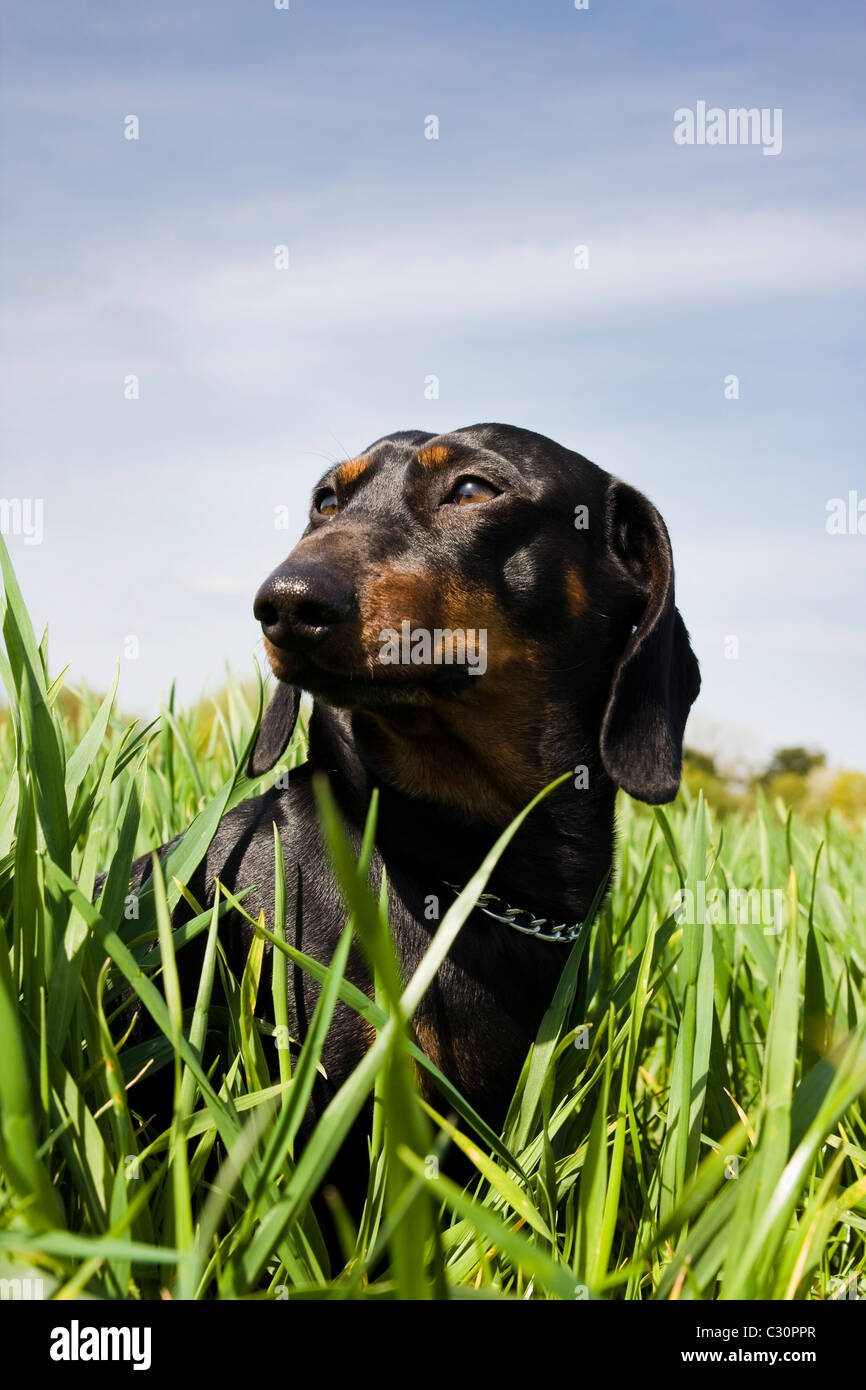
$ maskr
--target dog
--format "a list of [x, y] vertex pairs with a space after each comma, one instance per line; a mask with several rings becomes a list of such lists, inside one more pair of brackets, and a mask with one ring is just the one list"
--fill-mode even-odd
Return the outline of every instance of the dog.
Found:
[[[647, 803], [669, 803], [679, 790], [684, 724], [700, 687], [699, 668], [675, 602], [673, 555], [663, 518], [645, 495], [541, 434], [501, 424], [481, 424], [441, 434], [405, 430], [378, 439], [360, 455], [330, 468], [314, 489], [309, 523], [296, 547], [262, 584], [253, 606], [277, 683], [249, 760], [249, 776], [263, 776], [276, 765], [292, 737], [301, 690], [313, 694], [307, 762], [225, 816], [189, 887], [200, 903], [212, 902], [215, 878], [234, 892], [255, 884], [243, 906], [273, 923], [275, 824], [286, 861], [286, 933], [294, 946], [328, 963], [347, 919], [319, 831], [312, 776], [323, 770], [357, 849], [374, 787], [380, 792], [371, 882], [387, 871], [390, 922], [406, 977], [420, 961], [440, 917], [502, 831], [539, 791], [565, 771], [572, 774], [532, 811], [507, 848], [489, 881], [489, 896], [473, 911], [412, 1020], [415, 1040], [487, 1122], [500, 1128], [528, 1049], [557, 984], [574, 934], [611, 869], [614, 850], [614, 804], [618, 788]], [[341, 1003], [325, 1044], [310, 1124], [372, 1043], [370, 1025]], [[290, 1034], [303, 1039], [319, 987], [302, 971], [289, 968]], [[229, 962], [240, 974], [253, 931], [236, 915], [220, 931]], [[346, 976], [367, 993], [372, 987], [363, 956], [353, 948]], [[342, 1177], [366, 1167], [361, 1142]], [[138, 883], [150, 872], [148, 856], [134, 865]], [[178, 957], [195, 970], [189, 946]]]

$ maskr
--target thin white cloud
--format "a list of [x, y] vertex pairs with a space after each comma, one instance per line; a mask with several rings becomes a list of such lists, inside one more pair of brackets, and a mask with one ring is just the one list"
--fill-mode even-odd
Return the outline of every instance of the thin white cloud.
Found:
[[[851, 291], [866, 283], [866, 255], [858, 219], [839, 216], [832, 225], [817, 215], [756, 213], [706, 222], [684, 215], [627, 231], [614, 226], [589, 238], [589, 269], [574, 269], [572, 243], [565, 231], [557, 242], [510, 242], [500, 236], [488, 243], [436, 240], [436, 250], [414, 238], [381, 239], [342, 250], [321, 251], [309, 244], [290, 249], [291, 265], [286, 272], [274, 269], [272, 247], [264, 243], [258, 256], [223, 257], [205, 264], [199, 251], [164, 268], [157, 249], [149, 269], [130, 259], [125, 246], [101, 246], [96, 256], [91, 250], [74, 297], [45, 300], [35, 309], [29, 297], [6, 308], [7, 342], [16, 345], [9, 369], [19, 389], [42, 383], [55, 350], [79, 381], [117, 369], [119, 333], [130, 356], [138, 333], [145, 335], [137, 358], [149, 371], [191, 369], [203, 375], [230, 373], [236, 383], [263, 381], [302, 362], [309, 364], [334, 333], [371, 332], [435, 322], [487, 325], [506, 320], [581, 326], [619, 314], [626, 319], [656, 306], [673, 311], [745, 301]], [[91, 350], [84, 361], [69, 358], [69, 340], [84, 319], [91, 327]], [[37, 339], [43, 344], [36, 360], [21, 348]]]

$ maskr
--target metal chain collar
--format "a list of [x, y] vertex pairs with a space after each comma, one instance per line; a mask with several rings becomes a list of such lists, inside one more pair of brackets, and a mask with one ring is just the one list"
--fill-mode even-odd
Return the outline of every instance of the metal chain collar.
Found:
[[[571, 944], [578, 938], [583, 922], [565, 923], [555, 923], [549, 919], [537, 917], [529, 910], [510, 906], [500, 896], [486, 892], [480, 895], [477, 901], [477, 908], [487, 916], [520, 932], [534, 937], [539, 940], [563, 944]], [[452, 884], [446, 884], [456, 895], [463, 890]]]

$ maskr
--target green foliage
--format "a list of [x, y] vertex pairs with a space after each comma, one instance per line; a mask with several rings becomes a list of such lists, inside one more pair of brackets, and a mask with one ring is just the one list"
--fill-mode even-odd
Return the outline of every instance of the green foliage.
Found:
[[745, 799], [742, 793], [736, 790], [723, 778], [715, 773], [704, 770], [690, 761], [684, 759], [683, 768], [683, 804], [687, 804], [701, 793], [708, 805], [720, 817], [724, 818], [744, 810]]
[[866, 773], [848, 770], [832, 771], [826, 768], [824, 754], [795, 747], [777, 750], [766, 768], [747, 782], [735, 782], [722, 775], [711, 755], [689, 748], [683, 750], [683, 804], [687, 804], [701, 792], [715, 816], [722, 820], [732, 815], [751, 815], [755, 808], [758, 791], [762, 791], [772, 803], [797, 810], [806, 820], [819, 820], [832, 810], [854, 827], [862, 827], [866, 817]]
[[810, 793], [807, 778], [798, 772], [785, 772], [774, 776], [767, 784], [767, 794], [770, 799], [780, 799], [785, 805], [801, 810], [808, 801]]
[[838, 773], [831, 783], [827, 795], [828, 806], [853, 822], [862, 821], [866, 816], [866, 774], [855, 771], [843, 771]]
[[[168, 916], [226, 809], [258, 789], [241, 774], [262, 706], [231, 679], [218, 711], [168, 709], [158, 730], [125, 725], [105, 701], [53, 687], [3, 551], [2, 676], [10, 700], [0, 750], [0, 1275], [42, 1278], [48, 1295], [130, 1298], [828, 1298], [866, 1275], [866, 1146], [861, 1098], [866, 1087], [865, 878], [862, 831], [831, 814], [819, 827], [760, 794], [748, 814], [731, 809], [722, 825], [689, 786], [667, 812], [620, 800], [617, 880], [597, 919], [584, 925], [522, 1073], [503, 1133], [495, 1136], [413, 1043], [409, 1021], [517, 824], [502, 837], [442, 921], [413, 979], [401, 981], [384, 904], [369, 891], [364, 867], [376, 829], [373, 804], [360, 866], [354, 861], [326, 786], [318, 794], [323, 830], [347, 904], [347, 931], [327, 967], [286, 941], [279, 845], [275, 845], [276, 921], [259, 920], [243, 977], [233, 981], [218, 943], [222, 916], [245, 905], [221, 889], [212, 908], [172, 935]], [[335, 1202], [345, 1256], [331, 1269], [311, 1203], [334, 1153], [373, 1094], [367, 1205], [358, 1228]], [[376, 1039], [301, 1149], [296, 1138], [337, 1000], [362, 1013]], [[266, 981], [278, 1026], [286, 1017], [284, 962], [319, 980], [320, 996], [304, 1042], [290, 1057], [258, 1015]], [[175, 1114], [167, 1132], [146, 1138], [136, 1112], [136, 1076], [160, 1050], [174, 1066]], [[131, 918], [125, 900], [131, 859], [191, 826]], [[227, 982], [226, 1054], [209, 1074], [201, 1054], [217, 969]], [[129, 984], [155, 1022], [156, 1041], [132, 1049], [117, 1018], [120, 991]], [[195, 999], [180, 998], [175, 957], [196, 934], [207, 939]], [[370, 961], [377, 985], [372, 1000], [343, 978], [351, 932]], [[462, 1191], [442, 1163], [452, 1144], [471, 1160], [478, 1177]], [[734, 889], [758, 892], [744, 921], [730, 909]], [[440, 1092], [436, 1104], [422, 1101], [415, 1081], [422, 1066]], [[91, 902], [95, 874], [110, 869], [97, 903]], [[714, 903], [690, 920], [688, 902]], [[760, 893], [785, 911], [763, 913]], [[287, 756], [303, 758], [302, 732]]]
[[719, 776], [714, 757], [707, 753], [684, 745], [683, 752], [683, 766], [705, 776], [714, 777]]
[[825, 766], [825, 755], [818, 751], [811, 751], [798, 746], [779, 749], [775, 753], [770, 763], [762, 775], [762, 781], [767, 784], [780, 777], [794, 775], [805, 779], [816, 768]]

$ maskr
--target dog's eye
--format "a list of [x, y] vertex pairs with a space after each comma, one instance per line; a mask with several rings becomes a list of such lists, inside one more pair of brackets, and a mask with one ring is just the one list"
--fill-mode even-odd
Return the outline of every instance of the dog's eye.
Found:
[[336, 514], [339, 510], [339, 503], [335, 493], [329, 489], [321, 493], [315, 500], [314, 506], [316, 511], [323, 516], [330, 516]]
[[500, 494], [493, 486], [481, 479], [474, 477], [467, 477], [459, 481], [451, 492], [448, 500], [460, 505], [490, 501]]

